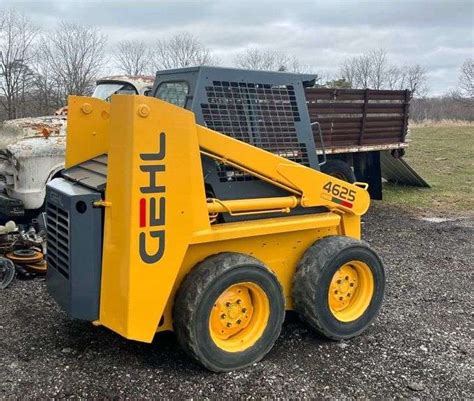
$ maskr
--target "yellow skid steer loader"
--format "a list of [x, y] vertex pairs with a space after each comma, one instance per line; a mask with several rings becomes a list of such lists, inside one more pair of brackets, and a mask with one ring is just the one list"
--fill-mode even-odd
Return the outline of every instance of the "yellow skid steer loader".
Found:
[[[51, 181], [47, 191], [48, 259], [47, 289], [70, 316], [104, 326], [129, 339], [151, 343], [156, 332], [173, 329], [187, 353], [211, 371], [227, 371], [245, 367], [258, 361], [269, 352], [280, 333], [286, 310], [295, 310], [317, 333], [334, 340], [348, 339], [361, 333], [374, 319], [382, 302], [385, 278], [381, 260], [360, 237], [360, 218], [367, 211], [370, 201], [366, 185], [349, 183], [321, 173], [316, 166], [304, 162], [305, 154], [268, 145], [274, 143], [289, 147], [279, 110], [292, 104], [291, 93], [286, 101], [283, 83], [251, 85], [242, 79], [229, 89], [246, 94], [245, 101], [215, 103], [215, 110], [234, 109], [237, 115], [243, 110], [247, 123], [261, 128], [253, 131], [253, 138], [264, 138], [258, 147], [250, 139], [229, 134], [235, 121], [229, 118], [230, 128], [217, 131], [196, 123], [198, 115], [194, 106], [185, 104], [191, 97], [188, 92], [180, 105], [175, 69], [168, 82], [159, 75], [151, 96], [114, 95], [109, 103], [89, 97], [70, 97], [66, 165], [61, 177]], [[299, 108], [297, 118], [294, 113], [284, 117], [298, 124], [304, 119], [303, 108]], [[262, 121], [274, 121], [276, 135], [262, 129]], [[302, 90], [302, 81], [285, 85], [288, 92]], [[266, 73], [273, 79], [289, 80], [291, 74]], [[172, 84], [171, 89], [163, 90], [163, 82]]]

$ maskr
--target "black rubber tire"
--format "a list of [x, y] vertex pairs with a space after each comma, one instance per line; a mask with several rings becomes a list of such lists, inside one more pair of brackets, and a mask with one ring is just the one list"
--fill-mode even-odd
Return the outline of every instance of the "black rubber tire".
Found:
[[328, 160], [325, 164], [321, 166], [321, 172], [326, 173], [324, 174], [330, 175], [343, 180], [347, 182], [352, 183], [356, 182], [356, 178], [354, 173], [352, 169], [349, 164], [341, 160], [332, 159], [334, 160]]
[[[285, 314], [285, 306], [282, 288], [275, 275], [258, 260], [247, 255], [236, 253], [223, 253], [209, 257], [193, 268], [183, 281], [176, 295], [173, 313], [174, 323], [174, 329], [179, 343], [188, 354], [208, 369], [215, 372], [225, 372], [246, 367], [262, 359], [272, 348], [280, 333]], [[227, 352], [218, 347], [212, 340], [209, 329], [209, 316], [215, 301], [222, 292], [230, 286], [240, 282], [252, 282], [258, 284], [265, 292], [270, 302], [270, 313], [267, 325], [260, 339], [251, 347], [241, 352]]]
[[[330, 236], [319, 240], [308, 249], [299, 263], [294, 277], [293, 288], [293, 296], [294, 308], [303, 320], [309, 324], [316, 332], [325, 337], [334, 340], [348, 339], [357, 336], [367, 328], [375, 318], [381, 306], [384, 294], [385, 280], [384, 268], [382, 262], [375, 252], [365, 242], [342, 236]], [[365, 312], [357, 319], [351, 322], [342, 322], [335, 318], [330, 310], [328, 302], [328, 290], [334, 273], [344, 264], [352, 260], [359, 260], [366, 263], [371, 270], [374, 280], [374, 293], [371, 301]]]

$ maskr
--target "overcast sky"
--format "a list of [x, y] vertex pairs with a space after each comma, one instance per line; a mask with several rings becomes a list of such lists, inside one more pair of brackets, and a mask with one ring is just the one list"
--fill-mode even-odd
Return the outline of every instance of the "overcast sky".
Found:
[[428, 70], [431, 94], [441, 94], [456, 87], [459, 73], [459, 67], [466, 58], [474, 56], [474, 0], [412, 0], [408, 1], [396, 0], [354, 1], [345, 0], [305, 1], [214, 0], [192, 1], [169, 0], [165, 1], [100, 1], [38, 0], [30, 1], [0, 0], [0, 5], [17, 9], [27, 14], [36, 23], [46, 29], [52, 28], [61, 20], [73, 21], [98, 27], [108, 35], [110, 46], [122, 39], [138, 38], [148, 40], [162, 38], [179, 31], [187, 31], [198, 37], [218, 58], [222, 64], [230, 65], [236, 54], [249, 47], [259, 47], [276, 50], [296, 57], [303, 64], [312, 66], [316, 72], [321, 71], [332, 77], [337, 75], [338, 66], [343, 59], [376, 48], [386, 48], [393, 64], [420, 64]]

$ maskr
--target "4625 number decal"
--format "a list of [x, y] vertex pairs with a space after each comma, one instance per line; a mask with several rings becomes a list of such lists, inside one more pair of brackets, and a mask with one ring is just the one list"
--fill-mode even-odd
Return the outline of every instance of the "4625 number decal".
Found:
[[334, 183], [330, 181], [324, 185], [323, 188], [327, 193], [332, 195], [335, 197], [352, 202], [355, 200], [355, 196], [356, 192], [342, 185], [338, 184], [334, 184]]

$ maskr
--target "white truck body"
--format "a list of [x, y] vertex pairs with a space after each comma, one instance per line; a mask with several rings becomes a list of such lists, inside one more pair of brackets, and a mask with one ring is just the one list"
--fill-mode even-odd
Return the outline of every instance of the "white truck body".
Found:
[[[63, 169], [64, 165], [67, 124], [67, 108], [62, 108], [58, 115], [18, 119], [5, 121], [0, 126], [0, 214], [10, 217], [22, 217], [30, 211], [34, 213], [43, 207], [45, 196], [46, 184]], [[107, 100], [112, 94], [119, 93], [146, 94], [153, 85], [154, 77], [142, 76], [138, 77], [124, 76], [111, 76], [97, 80], [97, 85], [93, 96]]]

